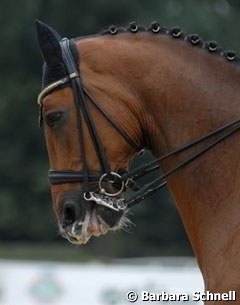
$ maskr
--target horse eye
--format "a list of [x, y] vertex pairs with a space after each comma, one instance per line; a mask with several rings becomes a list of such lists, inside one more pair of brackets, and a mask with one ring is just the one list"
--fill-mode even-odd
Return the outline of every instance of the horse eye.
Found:
[[62, 116], [63, 116], [63, 112], [61, 111], [57, 111], [59, 112], [54, 112], [47, 115], [46, 118], [46, 123], [51, 127], [53, 127], [55, 124], [56, 123], [61, 120]]

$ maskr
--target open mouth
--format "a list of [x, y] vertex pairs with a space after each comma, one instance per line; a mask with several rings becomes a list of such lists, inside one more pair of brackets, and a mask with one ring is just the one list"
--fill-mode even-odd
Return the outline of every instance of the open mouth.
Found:
[[101, 218], [97, 213], [96, 207], [94, 207], [91, 211], [87, 211], [86, 214], [85, 218], [83, 222], [75, 222], [69, 227], [64, 230], [60, 227], [60, 231], [63, 236], [64, 237], [68, 239], [71, 243], [80, 245], [82, 244], [86, 244], [92, 236], [94, 236], [98, 237], [98, 236], [106, 234], [110, 228], [109, 227]]
[[[85, 215], [84, 220], [80, 221], [76, 221], [69, 226], [64, 229], [59, 225], [61, 234], [64, 238], [68, 239], [71, 243], [81, 245], [86, 244], [92, 236], [98, 237], [106, 234], [109, 230], [114, 231], [121, 228], [124, 223], [123, 219], [127, 218], [124, 216], [126, 208], [123, 198], [116, 198], [107, 196], [107, 195], [90, 192], [84, 194], [84, 199], [92, 203], [91, 207], [87, 209]], [[115, 217], [116, 221], [114, 221], [114, 225], [111, 221], [108, 221], [104, 215], [108, 215], [108, 217], [112, 219]]]

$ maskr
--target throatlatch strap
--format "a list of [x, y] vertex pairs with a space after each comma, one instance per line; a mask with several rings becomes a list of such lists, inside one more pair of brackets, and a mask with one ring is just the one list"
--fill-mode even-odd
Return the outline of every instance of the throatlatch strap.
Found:
[[138, 151], [142, 150], [142, 146], [139, 146], [136, 141], [129, 136], [122, 127], [120, 127], [118, 123], [112, 118], [110, 118], [109, 114], [99, 105], [84, 87], [83, 86], [83, 90], [85, 94], [89, 99], [92, 103], [98, 110], [106, 119], [118, 132], [126, 141], [128, 144]]

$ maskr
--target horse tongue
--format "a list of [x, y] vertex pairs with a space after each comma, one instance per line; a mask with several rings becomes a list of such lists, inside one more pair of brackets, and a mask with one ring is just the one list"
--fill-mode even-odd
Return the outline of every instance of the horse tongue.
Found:
[[96, 209], [93, 209], [93, 210], [90, 217], [87, 229], [88, 232], [95, 236], [97, 236], [101, 235], [101, 231], [99, 222], [97, 218], [96, 211]]

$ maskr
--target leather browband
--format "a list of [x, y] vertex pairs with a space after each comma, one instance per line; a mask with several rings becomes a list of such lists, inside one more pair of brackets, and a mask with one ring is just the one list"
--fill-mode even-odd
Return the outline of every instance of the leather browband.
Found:
[[38, 96], [37, 102], [40, 106], [42, 103], [42, 101], [45, 96], [51, 91], [59, 87], [60, 86], [65, 84], [71, 80], [71, 79], [80, 77], [78, 73], [74, 72], [63, 78], [57, 81], [52, 83], [43, 89]]

